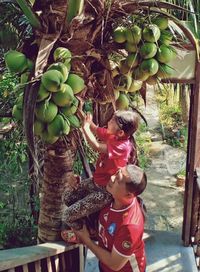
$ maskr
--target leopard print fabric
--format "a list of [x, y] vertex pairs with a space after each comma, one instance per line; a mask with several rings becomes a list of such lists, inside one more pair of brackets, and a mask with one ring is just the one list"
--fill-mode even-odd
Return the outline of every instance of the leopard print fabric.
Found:
[[63, 217], [63, 228], [68, 227], [78, 230], [82, 228], [84, 223], [84, 218], [88, 217], [89, 215], [94, 213], [100, 210], [108, 204], [112, 202], [112, 198], [111, 194], [107, 192], [105, 187], [101, 186], [97, 186], [94, 182], [92, 178], [80, 181], [78, 189], [67, 188], [63, 196], [63, 200], [66, 206], [64, 210]]

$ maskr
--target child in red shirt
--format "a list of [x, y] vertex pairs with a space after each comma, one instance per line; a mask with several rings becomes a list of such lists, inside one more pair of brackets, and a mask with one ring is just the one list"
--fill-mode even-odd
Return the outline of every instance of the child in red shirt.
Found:
[[[139, 121], [137, 113], [130, 111], [116, 111], [108, 124], [107, 129], [96, 126], [92, 120], [91, 114], [87, 114], [84, 119], [83, 126], [83, 132], [89, 144], [94, 150], [99, 152], [99, 157], [96, 164], [96, 168], [92, 179], [88, 179], [80, 182], [79, 184], [75, 184], [67, 189], [64, 194], [64, 201], [67, 206], [63, 214], [63, 219], [64, 227], [69, 227], [76, 230], [80, 230], [83, 226], [84, 220], [82, 219], [100, 210], [112, 201], [112, 197], [106, 190], [106, 186], [109, 181], [111, 176], [120, 168], [126, 166], [131, 152], [133, 151], [133, 147], [130, 141], [130, 138], [137, 129]], [[76, 238], [72, 230], [63, 230], [61, 233], [62, 238], [66, 241], [71, 242], [75, 242]], [[72, 184], [75, 179], [72, 178]]]

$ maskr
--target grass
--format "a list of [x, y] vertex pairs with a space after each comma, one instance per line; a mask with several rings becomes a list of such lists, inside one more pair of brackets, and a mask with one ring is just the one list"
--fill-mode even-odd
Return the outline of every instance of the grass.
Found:
[[186, 152], [187, 148], [187, 144], [188, 130], [187, 124], [184, 123], [182, 119], [182, 114], [180, 104], [172, 89], [170, 89], [170, 86], [165, 87], [165, 88], [157, 92], [157, 100], [159, 107], [159, 116], [161, 127], [160, 126], [160, 131], [163, 135], [163, 139], [170, 145], [174, 147], [183, 148]]
[[140, 126], [135, 136], [136, 143], [138, 148], [138, 154], [139, 166], [144, 169], [145, 169], [149, 166], [150, 162], [149, 148], [151, 143], [151, 139], [149, 133], [148, 134], [148, 129], [145, 124], [140, 124]]

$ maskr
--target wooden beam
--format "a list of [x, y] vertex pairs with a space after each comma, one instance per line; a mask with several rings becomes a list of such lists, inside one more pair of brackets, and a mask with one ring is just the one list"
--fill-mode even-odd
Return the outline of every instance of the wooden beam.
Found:
[[161, 79], [161, 82], [164, 83], [169, 83], [167, 84], [171, 83], [175, 83], [186, 84], [195, 84], [195, 79], [182, 79], [174, 78], [170, 78], [168, 79]]
[[48, 272], [52, 272], [53, 270], [52, 271], [52, 266], [50, 257], [48, 257], [47, 260], [47, 270]]
[[84, 256], [84, 250], [83, 246], [80, 246], [79, 249], [79, 270], [80, 272], [84, 272], [84, 261], [85, 263]]
[[28, 269], [28, 265], [26, 264], [24, 265], [23, 266], [23, 272], [29, 272]]
[[190, 105], [191, 107], [190, 111], [189, 132], [188, 144], [187, 155], [187, 165], [185, 189], [184, 202], [184, 212], [183, 225], [182, 238], [185, 246], [189, 246], [191, 242], [191, 230], [192, 208], [193, 193], [194, 185], [194, 174], [195, 168], [197, 168], [200, 163], [199, 159], [200, 155], [199, 153], [197, 153], [200, 148], [200, 143], [198, 142], [200, 137], [200, 94], [199, 96], [200, 90], [200, 63], [197, 61], [195, 73], [196, 82], [193, 89], [192, 88], [192, 93]]
[[50, 257], [65, 252], [81, 247], [83, 245], [74, 244], [76, 245], [67, 245], [66, 243], [62, 242], [57, 242], [55, 243], [45, 243], [33, 246], [28, 247], [16, 248], [5, 250], [1, 250], [0, 253], [0, 271], [11, 269], [18, 266], [22, 266], [31, 262], [33, 262], [41, 260], [41, 259]]

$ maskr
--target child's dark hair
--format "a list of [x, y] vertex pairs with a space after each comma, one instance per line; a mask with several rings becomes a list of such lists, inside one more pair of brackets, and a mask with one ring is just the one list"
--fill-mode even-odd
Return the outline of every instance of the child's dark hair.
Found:
[[126, 135], [130, 136], [131, 135], [138, 129], [139, 121], [139, 115], [135, 112], [128, 110], [127, 111], [123, 110], [118, 110], [120, 111], [116, 111], [114, 115], [115, 117], [115, 119], [120, 129], [124, 131]]

